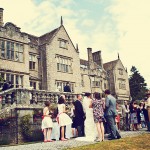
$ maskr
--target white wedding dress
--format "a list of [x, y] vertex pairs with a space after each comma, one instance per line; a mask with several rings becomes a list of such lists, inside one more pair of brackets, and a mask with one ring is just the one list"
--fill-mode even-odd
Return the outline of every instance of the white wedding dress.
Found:
[[90, 102], [91, 104], [91, 99], [90, 99], [86, 97], [84, 97], [83, 102], [83, 108], [85, 112], [86, 116], [86, 118], [84, 124], [85, 133], [85, 137], [80, 137], [76, 138], [76, 140], [83, 141], [94, 141], [96, 139], [97, 133], [96, 126], [94, 122], [93, 113], [93, 109], [91, 108], [89, 108]]

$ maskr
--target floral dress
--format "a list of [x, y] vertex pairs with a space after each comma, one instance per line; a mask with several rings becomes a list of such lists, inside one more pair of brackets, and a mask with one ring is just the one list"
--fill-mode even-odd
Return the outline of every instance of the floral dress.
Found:
[[95, 123], [102, 122], [104, 121], [104, 102], [105, 101], [101, 100], [94, 99], [92, 103], [93, 108], [93, 112], [94, 120]]

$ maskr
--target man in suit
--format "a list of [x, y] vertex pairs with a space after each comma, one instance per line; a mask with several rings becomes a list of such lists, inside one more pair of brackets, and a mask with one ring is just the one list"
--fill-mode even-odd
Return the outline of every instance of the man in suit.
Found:
[[64, 92], [71, 92], [71, 91], [70, 87], [69, 82], [67, 82], [65, 87], [64, 88]]
[[123, 122], [123, 126], [125, 131], [129, 131], [130, 130], [129, 119], [129, 112], [130, 112], [128, 103], [126, 102], [128, 101], [124, 101], [124, 105], [122, 105], [122, 110]]
[[111, 133], [111, 138], [108, 140], [120, 139], [121, 137], [116, 126], [115, 120], [116, 114], [117, 116], [116, 105], [116, 99], [111, 95], [109, 90], [105, 90], [106, 99], [105, 106], [106, 104], [105, 114], [106, 120], [110, 129]]
[[74, 113], [75, 114], [74, 123], [77, 129], [78, 133], [78, 137], [80, 137], [84, 136], [84, 121], [85, 115], [83, 109], [83, 107], [81, 103], [82, 97], [83, 96], [79, 94], [78, 96], [77, 94], [77, 99], [74, 104], [75, 108]]
[[5, 79], [4, 82], [3, 86], [2, 91], [8, 90], [9, 89], [9, 85]]

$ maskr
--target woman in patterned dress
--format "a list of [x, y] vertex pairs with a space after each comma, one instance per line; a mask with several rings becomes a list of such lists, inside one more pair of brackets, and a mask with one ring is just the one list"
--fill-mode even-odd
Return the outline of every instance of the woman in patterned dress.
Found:
[[132, 101], [130, 104], [129, 108], [130, 110], [130, 119], [132, 127], [133, 132], [134, 130], [138, 130], [137, 123], [138, 125], [137, 112], [137, 103]]
[[94, 98], [92, 103], [93, 111], [94, 121], [96, 124], [97, 129], [98, 133], [98, 139], [96, 139], [97, 142], [104, 141], [104, 124], [103, 126], [104, 118], [104, 112], [105, 104], [104, 99], [101, 99], [100, 93], [96, 92], [94, 94]]

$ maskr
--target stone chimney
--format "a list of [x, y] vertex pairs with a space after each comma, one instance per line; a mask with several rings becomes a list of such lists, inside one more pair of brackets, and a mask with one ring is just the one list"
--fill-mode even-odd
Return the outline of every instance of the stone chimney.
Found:
[[92, 48], [87, 48], [88, 58], [89, 65], [89, 69], [94, 69], [93, 57], [92, 52]]
[[97, 65], [101, 66], [102, 69], [103, 67], [103, 63], [101, 53], [101, 51], [96, 51], [98, 52], [94, 52], [92, 55], [93, 55], [93, 61], [97, 63]]
[[4, 22], [3, 24], [3, 10], [5, 9], [1, 8], [0, 9], [0, 26], [3, 26]]

